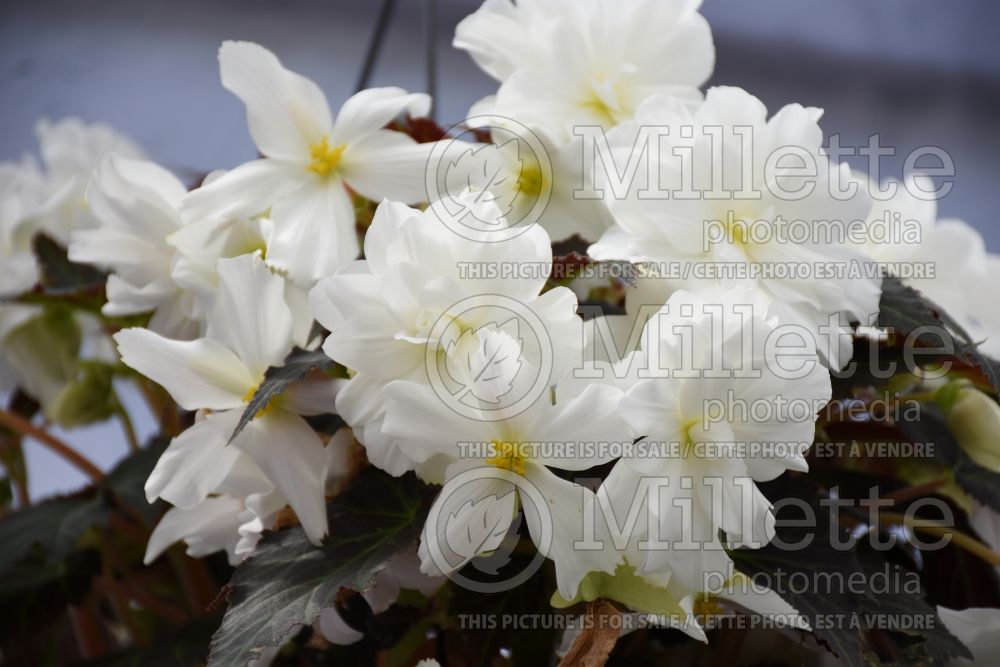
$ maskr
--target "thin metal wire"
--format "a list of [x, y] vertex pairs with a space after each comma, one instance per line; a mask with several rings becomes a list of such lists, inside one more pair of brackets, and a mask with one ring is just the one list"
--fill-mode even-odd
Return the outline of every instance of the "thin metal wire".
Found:
[[376, 21], [372, 34], [367, 47], [364, 61], [355, 86], [355, 92], [367, 88], [376, 62], [382, 46], [387, 28], [396, 5], [396, 0], [383, 0]]
[[431, 107], [429, 111], [429, 115], [433, 120], [436, 115], [437, 61], [437, 52], [436, 29], [437, 25], [436, 14], [436, 0], [424, 0], [424, 30], [425, 52], [426, 84], [426, 91], [431, 99]]

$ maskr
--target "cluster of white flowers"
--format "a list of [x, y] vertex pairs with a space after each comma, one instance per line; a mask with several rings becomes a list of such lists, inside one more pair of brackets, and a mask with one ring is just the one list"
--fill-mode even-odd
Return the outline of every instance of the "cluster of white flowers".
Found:
[[[225, 549], [235, 564], [248, 555], [287, 505], [317, 546], [328, 532], [325, 498], [345, 469], [345, 451], [356, 438], [372, 464], [397, 477], [411, 471], [441, 488], [419, 545], [420, 572], [447, 576], [502, 543], [520, 511], [540, 553], [555, 563], [560, 598], [576, 600], [593, 573], [627, 576], [662, 590], [679, 628], [705, 639], [694, 613], [709, 574], [732, 571], [724, 548], [759, 548], [774, 536], [772, 506], [754, 484], [805, 469], [817, 414], [831, 396], [830, 373], [850, 361], [852, 326], [876, 317], [881, 283], [873, 262], [934, 260], [942, 276], [912, 284], [959, 311], [975, 335], [987, 338], [1000, 324], [975, 317], [968, 285], [994, 290], [999, 262], [965, 223], [935, 220], [934, 204], [905, 193], [874, 205], [865, 180], [825, 156], [819, 110], [790, 104], [769, 118], [761, 101], [738, 88], [698, 89], [712, 73], [715, 47], [697, 0], [489, 0], [459, 26], [454, 42], [500, 83], [497, 94], [473, 106], [469, 122], [488, 129], [491, 142], [416, 142], [392, 121], [427, 113], [431, 99], [394, 88], [367, 89], [346, 100], [335, 117], [320, 89], [256, 43], [224, 42], [219, 53], [222, 84], [246, 103], [249, 131], [262, 157], [188, 187], [107, 129], [71, 122], [39, 126], [45, 172], [29, 160], [0, 170], [0, 292], [17, 296], [39, 280], [29, 240], [39, 230], [68, 245], [70, 259], [108, 270], [106, 316], [152, 314], [147, 327], [124, 329], [113, 336], [123, 363], [163, 386], [181, 407], [197, 413], [195, 424], [172, 441], [146, 484], [147, 497], [172, 503], [149, 543], [147, 560], [181, 539], [195, 556]], [[574, 291], [551, 283], [552, 243], [576, 236], [588, 243], [592, 260], [631, 262], [644, 269], [625, 299], [627, 314], [582, 321]], [[885, 208], [920, 221], [922, 244], [859, 247], [819, 234], [804, 238], [789, 231], [789, 221], [880, 221]], [[350, 378], [312, 374], [274, 398], [233, 436], [268, 367], [279, 366], [294, 347], [320, 347]], [[795, 613], [774, 594], [722, 593], [714, 595], [766, 613]], [[347, 426], [325, 443], [303, 417], [340, 414]], [[333, 611], [321, 624], [333, 641], [358, 639]], [[364, 201], [379, 203], [369, 227], [355, 213]], [[620, 168], [641, 155], [645, 162], [622, 184]], [[409, 572], [389, 587], [429, 585]], [[852, 197], [837, 196], [833, 185], [862, 184]], [[693, 192], [699, 196], [649, 196], [650, 191]], [[0, 330], [7, 338], [31, 313]]]

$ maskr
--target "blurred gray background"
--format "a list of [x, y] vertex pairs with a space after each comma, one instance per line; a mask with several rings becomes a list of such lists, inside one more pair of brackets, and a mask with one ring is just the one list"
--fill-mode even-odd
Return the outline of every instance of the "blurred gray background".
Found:
[[[0, 161], [37, 149], [32, 130], [36, 118], [77, 115], [89, 121], [105, 121], [136, 139], [155, 160], [185, 176], [237, 164], [255, 156], [241, 103], [219, 85], [215, 53], [222, 39], [254, 40], [275, 51], [287, 66], [316, 80], [326, 91], [334, 109], [352, 93], [381, 4], [380, 0], [43, 0], [29, 2], [4, 0], [0, 5]], [[983, 232], [990, 250], [1000, 252], [1000, 226], [996, 222], [1000, 165], [995, 158], [1000, 148], [1000, 4], [992, 0], [705, 0], [702, 11], [713, 27], [717, 51], [716, 73], [710, 84], [738, 85], [761, 97], [772, 111], [791, 101], [826, 109], [823, 126], [828, 134], [840, 133], [842, 145], [863, 146], [874, 132], [898, 154], [884, 161], [882, 176], [900, 176], [905, 155], [919, 146], [936, 145], [950, 152], [957, 169], [956, 186], [940, 204], [941, 215], [964, 218]], [[436, 0], [437, 119], [447, 125], [462, 119], [471, 102], [495, 91], [496, 83], [480, 72], [466, 55], [449, 47], [456, 22], [479, 6], [478, 0]], [[425, 0], [398, 0], [370, 85], [398, 85], [414, 91], [425, 90], [424, 49]], [[77, 486], [84, 480], [65, 464], [34, 445], [28, 451], [32, 491], [37, 496]], [[109, 464], [125, 452], [115, 425], [65, 434], [98, 463]], [[144, 433], [152, 428], [149, 416], [138, 420]], [[864, 169], [864, 158], [848, 160]]]

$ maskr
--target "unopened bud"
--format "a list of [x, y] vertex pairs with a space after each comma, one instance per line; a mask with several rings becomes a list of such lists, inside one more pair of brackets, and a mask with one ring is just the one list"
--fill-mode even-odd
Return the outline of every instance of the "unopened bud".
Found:
[[47, 416], [62, 427], [73, 428], [106, 420], [114, 414], [118, 406], [112, 383], [113, 369], [109, 364], [93, 361], [81, 361], [80, 372], [76, 378], [65, 386], [46, 410]]
[[959, 381], [948, 384], [936, 392], [935, 399], [946, 412], [949, 428], [966, 454], [979, 465], [995, 472], [1000, 472], [1000, 405], [993, 399], [966, 382]]

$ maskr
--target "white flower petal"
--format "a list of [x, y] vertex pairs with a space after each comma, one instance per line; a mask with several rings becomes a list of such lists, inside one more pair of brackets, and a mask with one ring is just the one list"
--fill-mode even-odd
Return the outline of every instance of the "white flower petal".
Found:
[[239, 522], [239, 516], [244, 510], [243, 501], [237, 498], [222, 496], [206, 499], [196, 507], [189, 509], [172, 508], [165, 513], [149, 538], [143, 562], [148, 565], [174, 543], [183, 540], [187, 543], [187, 554], [192, 557], [199, 558], [218, 551], [232, 551], [239, 536], [237, 529]]
[[353, 145], [344, 153], [340, 172], [351, 188], [365, 197], [374, 201], [385, 199], [411, 204], [428, 200], [425, 175], [429, 159], [434, 148], [435, 143], [418, 143], [408, 136], [391, 130], [379, 130]]
[[353, 644], [364, 638], [364, 633], [358, 631], [347, 624], [336, 607], [329, 607], [322, 611], [317, 622], [318, 628], [325, 639], [334, 644], [344, 646]]
[[431, 102], [429, 95], [421, 93], [406, 93], [403, 89], [395, 87], [382, 87], [363, 90], [350, 97], [343, 105], [337, 115], [331, 135], [330, 145], [349, 144], [358, 141], [382, 128], [405, 111], [412, 116], [425, 116], [429, 110]]
[[318, 545], [327, 531], [325, 491], [326, 456], [321, 439], [301, 417], [281, 409], [277, 408], [256, 418], [244, 429], [233, 443], [234, 447], [248, 453], [260, 469], [284, 496], [296, 514], [310, 540]]
[[285, 287], [283, 279], [272, 273], [258, 255], [245, 255], [230, 259], [222, 259], [217, 263], [220, 283], [216, 298], [216, 305], [208, 320], [207, 337], [219, 341], [233, 350], [253, 377], [259, 380], [269, 366], [280, 365], [291, 349], [293, 325], [292, 315], [284, 299]]
[[121, 331], [114, 335], [122, 362], [163, 386], [180, 406], [187, 410], [207, 409], [224, 410], [241, 406], [246, 393], [257, 384], [257, 379], [253, 377], [239, 358], [222, 344], [212, 340], [177, 341], [167, 339], [146, 329], [134, 328]]
[[272, 52], [254, 43], [225, 41], [219, 51], [220, 72], [223, 86], [235, 94], [246, 104], [248, 126], [258, 148], [265, 156], [308, 161], [310, 146], [320, 142], [332, 127], [331, 115], [325, 96], [314, 82], [285, 68]]
[[312, 179], [294, 195], [277, 200], [272, 209], [271, 218], [275, 223], [268, 249], [268, 262], [283, 270], [297, 283], [306, 287], [331, 274], [339, 267], [357, 258], [360, 249], [355, 228], [355, 213], [351, 199], [338, 178]]
[[[479, 554], [497, 548], [513, 521], [518, 493], [513, 485], [490, 474], [488, 466], [482, 478], [462, 479], [457, 482], [446, 482], [433, 503], [429, 516], [438, 518], [433, 526], [431, 520], [425, 524], [418, 552], [421, 562], [421, 571], [427, 575], [436, 576], [457, 570]], [[454, 478], [458, 473], [474, 469], [468, 461], [449, 467], [448, 478]]]
[[210, 220], [221, 220], [236, 217], [248, 217], [261, 214], [279, 199], [295, 192], [307, 182], [310, 175], [302, 165], [274, 159], [261, 159], [245, 163], [190, 192], [181, 204], [181, 215], [186, 222], [200, 223]]
[[[524, 513], [532, 539], [546, 557], [554, 561], [556, 568], [557, 586], [561, 596], [570, 600], [575, 596], [580, 582], [590, 570], [591, 559], [582, 558], [573, 543], [582, 540], [584, 533], [584, 506], [593, 493], [584, 487], [558, 477], [544, 466], [529, 463], [525, 475], [527, 482], [533, 484], [548, 505], [541, 508], [534, 507], [524, 492], [520, 493]], [[549, 545], [544, 544], [547, 535], [552, 537]]]
[[293, 413], [307, 416], [334, 413], [336, 398], [339, 390], [347, 384], [347, 380], [340, 378], [316, 378], [308, 377], [292, 384], [281, 396], [281, 408]]
[[145, 485], [146, 498], [151, 502], [160, 497], [183, 509], [191, 509], [200, 504], [227, 476], [241, 454], [240, 450], [227, 444], [241, 415], [242, 410], [230, 410], [210, 415], [174, 438], [157, 463]]

